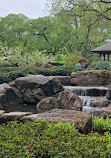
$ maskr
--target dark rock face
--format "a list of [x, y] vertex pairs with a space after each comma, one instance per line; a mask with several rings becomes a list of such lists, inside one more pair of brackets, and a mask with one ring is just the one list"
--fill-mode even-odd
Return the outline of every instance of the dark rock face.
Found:
[[88, 71], [84, 71], [72, 72], [71, 75], [71, 83], [72, 85], [83, 86], [98, 85], [107, 85], [111, 83], [111, 73], [110, 71], [100, 70], [90, 70]]
[[28, 120], [44, 120], [55, 123], [60, 122], [70, 122], [72, 124], [73, 122], [75, 126], [78, 130], [79, 128], [79, 131], [83, 133], [87, 133], [91, 131], [92, 127], [92, 119], [91, 115], [83, 113], [84, 112], [73, 110], [58, 109], [54, 109], [52, 110], [47, 112], [36, 114], [34, 114], [22, 117], [21, 120], [25, 121]]
[[1, 84], [0, 87], [0, 104], [4, 107], [5, 106], [9, 106], [9, 104], [18, 104], [23, 103], [23, 101], [21, 93], [19, 92], [20, 91], [15, 88], [10, 87], [8, 84], [4, 83], [5, 84]]
[[48, 77], [43, 76], [39, 76], [37, 77], [21, 77], [15, 80], [15, 84], [16, 88], [20, 91], [23, 97], [25, 102], [29, 103], [33, 103], [35, 104], [41, 100], [42, 99], [49, 96], [52, 96], [59, 92], [64, 90], [63, 86], [60, 83], [57, 79], [52, 79]]
[[38, 111], [42, 111], [43, 113], [44, 109], [46, 111], [51, 110], [55, 108], [64, 109], [77, 110], [81, 110], [83, 108], [83, 104], [81, 100], [77, 95], [72, 92], [68, 91], [64, 91], [57, 93], [54, 97], [50, 97], [41, 99], [42, 100], [38, 103], [37, 104], [36, 106]]

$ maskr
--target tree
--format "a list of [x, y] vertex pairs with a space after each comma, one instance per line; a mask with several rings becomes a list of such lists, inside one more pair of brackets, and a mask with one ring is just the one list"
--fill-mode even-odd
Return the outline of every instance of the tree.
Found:
[[[110, 21], [111, 21], [111, 1], [109, 0], [52, 0], [53, 11], [56, 13], [60, 11], [62, 7], [62, 9], [66, 12], [64, 13], [68, 12], [66, 13], [73, 16], [81, 17], [85, 15], [84, 14], [87, 12], [95, 12], [97, 15], [98, 16], [102, 17]], [[79, 11], [77, 11], [78, 9], [79, 7]]]
[[[105, 1], [83, 0], [53, 0], [52, 5], [51, 13], [59, 18], [61, 18], [63, 23], [63, 21], [65, 21], [70, 25], [74, 26], [73, 27], [73, 33], [74, 31], [73, 38], [69, 41], [71, 42], [73, 46], [70, 46], [73, 48], [74, 46], [77, 51], [82, 51], [82, 55], [86, 57], [86, 56], [90, 58], [91, 57], [91, 53], [90, 50], [99, 45], [103, 44], [108, 37], [110, 40], [111, 36], [110, 33], [111, 29], [110, 24], [111, 26], [110, 17], [111, 14], [110, 5], [111, 2], [106, 1], [107, 3], [103, 2]], [[104, 13], [104, 17], [103, 15]]]
[[57, 19], [52, 17], [53, 18], [45, 17], [46, 18], [42, 18], [36, 19], [31, 22], [32, 24], [31, 30], [33, 31], [31, 33], [34, 40], [34, 38], [36, 39], [35, 42], [37, 46], [38, 50], [42, 51], [44, 50], [47, 54], [51, 54], [55, 55], [59, 50], [60, 52], [60, 49], [64, 47], [64, 46], [68, 41], [69, 40], [71, 31], [70, 30], [66, 25], [58, 23], [58, 20]]

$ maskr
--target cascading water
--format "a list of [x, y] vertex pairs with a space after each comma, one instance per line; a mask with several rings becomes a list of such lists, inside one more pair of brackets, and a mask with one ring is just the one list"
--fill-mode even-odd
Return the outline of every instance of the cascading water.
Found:
[[83, 102], [83, 111], [87, 113], [98, 115], [99, 113], [101, 114], [102, 110], [101, 106], [102, 107], [108, 106], [109, 103], [105, 96], [106, 94], [106, 92], [108, 88], [106, 87], [88, 87], [72, 86], [64, 86], [64, 88], [73, 92], [79, 96]]

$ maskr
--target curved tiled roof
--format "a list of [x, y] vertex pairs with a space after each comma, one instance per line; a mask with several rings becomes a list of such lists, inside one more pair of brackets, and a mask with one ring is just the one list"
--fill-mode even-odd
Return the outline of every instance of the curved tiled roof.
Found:
[[103, 45], [92, 50], [90, 51], [96, 53], [102, 52], [100, 53], [104, 52], [105, 53], [106, 52], [111, 53], [111, 42], [107, 43]]

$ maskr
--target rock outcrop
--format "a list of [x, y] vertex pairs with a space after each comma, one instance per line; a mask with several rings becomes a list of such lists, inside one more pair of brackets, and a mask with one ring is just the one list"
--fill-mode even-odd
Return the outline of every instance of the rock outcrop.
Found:
[[31, 103], [35, 104], [41, 100], [42, 99], [46, 97], [52, 96], [59, 92], [64, 90], [63, 86], [62, 86], [58, 80], [53, 78], [54, 79], [52, 79], [48, 77], [43, 76], [40, 76], [36, 77], [22, 77], [18, 78], [15, 80], [15, 84], [16, 88], [20, 91], [23, 97], [25, 102], [27, 103]]
[[88, 71], [84, 71], [72, 72], [71, 75], [71, 83], [72, 85], [83, 86], [99, 85], [107, 85], [111, 84], [111, 73], [110, 71], [100, 70], [90, 70]]
[[83, 107], [83, 103], [81, 99], [74, 93], [70, 91], [66, 90], [62, 92], [59, 92], [59, 93], [55, 95], [55, 97], [58, 101], [60, 105], [60, 108], [63, 109], [77, 110], [81, 110]]
[[4, 107], [5, 106], [9, 106], [11, 104], [19, 104], [23, 103], [23, 101], [21, 93], [19, 92], [20, 91], [15, 88], [9, 86], [8, 84], [4, 83], [5, 84], [0, 84], [0, 105]]
[[65, 91], [64, 91], [57, 93], [54, 97], [50, 97], [41, 99], [42, 100], [38, 103], [37, 104], [36, 106], [38, 111], [50, 110], [55, 108], [64, 109], [77, 110], [81, 110], [83, 108], [83, 104], [80, 98], [75, 94], [74, 93], [67, 90]]

